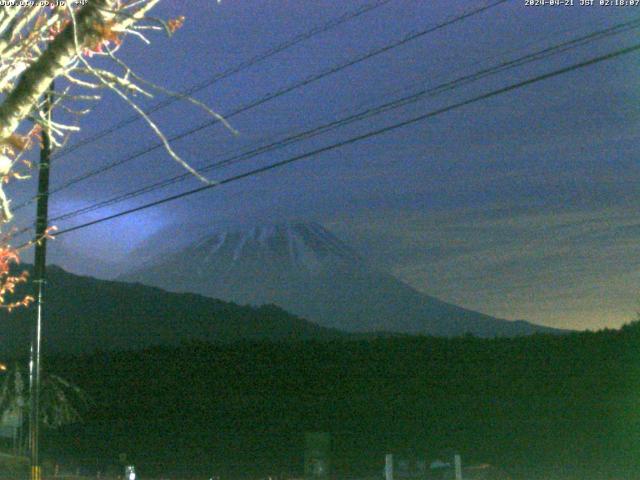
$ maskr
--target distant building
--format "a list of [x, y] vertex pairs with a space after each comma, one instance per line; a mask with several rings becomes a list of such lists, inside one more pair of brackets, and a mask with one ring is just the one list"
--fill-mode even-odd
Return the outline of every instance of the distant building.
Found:
[[[22, 427], [24, 422], [25, 399], [23, 394], [24, 384], [21, 373], [17, 370], [10, 376], [14, 381], [7, 385], [9, 377], [3, 376], [3, 395], [7, 395], [3, 400], [3, 410], [0, 414], [0, 439], [3, 446], [10, 444], [15, 453], [20, 453], [22, 445], [20, 440]], [[4, 372], [7, 370], [5, 365], [0, 363], [0, 372]]]
[[22, 407], [17, 405], [5, 411], [0, 419], [0, 437], [13, 439], [17, 437], [18, 430], [22, 424]]
[[[450, 463], [439, 460], [435, 460], [428, 464], [423, 459], [407, 456], [391, 455], [387, 455], [385, 459], [385, 470], [384, 474], [385, 480], [456, 480], [456, 472], [454, 462]], [[463, 466], [460, 471], [462, 480], [511, 480], [511, 477], [505, 472], [498, 468], [488, 464], [479, 464], [481, 465]]]

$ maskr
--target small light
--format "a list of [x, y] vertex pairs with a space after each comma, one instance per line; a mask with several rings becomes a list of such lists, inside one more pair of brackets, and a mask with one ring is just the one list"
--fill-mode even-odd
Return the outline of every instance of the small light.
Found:
[[132, 465], [130, 465], [125, 467], [125, 476], [126, 480], [135, 480], [136, 478], [135, 467]]
[[0, 363], [0, 371], [5, 371], [7, 370], [7, 366], [4, 364]]

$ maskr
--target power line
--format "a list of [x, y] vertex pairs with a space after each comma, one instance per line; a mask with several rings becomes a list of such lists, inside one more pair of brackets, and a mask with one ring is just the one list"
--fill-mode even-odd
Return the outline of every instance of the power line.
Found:
[[[476, 72], [409, 95], [348, 116], [287, 137], [217, 162], [212, 163], [197, 170], [202, 173], [233, 164], [286, 146], [298, 141], [308, 139], [344, 126], [415, 102], [426, 98], [430, 98], [442, 93], [512, 68], [543, 59], [612, 35], [627, 31], [640, 26], [640, 17], [630, 21], [622, 23], [566, 41], [561, 43]], [[121, 202], [165, 187], [193, 177], [188, 173], [184, 173], [111, 198], [94, 204], [53, 217], [52, 221], [65, 220]]]
[[[276, 46], [212, 77], [200, 83], [194, 85], [180, 92], [177, 97], [170, 97], [150, 107], [145, 113], [150, 114], [162, 109], [185, 96], [191, 95], [204, 89], [224, 79], [261, 62], [298, 44], [317, 35], [324, 33], [340, 25], [391, 2], [393, 0], [381, 0], [361, 7], [329, 21], [308, 31], [295, 36]], [[102, 138], [141, 119], [139, 115], [133, 115], [106, 129], [73, 144], [54, 155], [54, 159], [65, 156], [86, 145], [93, 143]]]
[[[591, 42], [634, 29], [640, 27], [640, 17], [630, 21], [617, 24], [525, 55], [476, 72], [402, 98], [383, 104], [312, 129], [301, 132], [260, 147], [208, 165], [200, 169], [201, 173], [242, 161], [270, 151], [278, 149], [300, 140], [304, 140], [325, 133], [353, 122], [358, 121], [419, 100], [426, 97], [428, 98], [496, 73], [532, 62], [540, 60], [577, 47], [585, 45]], [[127, 200], [191, 178], [190, 174], [184, 173], [111, 198], [82, 208], [61, 214], [51, 219], [52, 221], [65, 220]], [[12, 239], [32, 228], [26, 227], [12, 234]]]
[[[318, 74], [313, 75], [301, 81], [283, 88], [275, 92], [243, 106], [223, 116], [228, 119], [252, 109], [269, 101], [291, 92], [361, 62], [406, 44], [423, 36], [437, 31], [448, 26], [484, 12], [509, 1], [510, 0], [497, 0], [487, 5], [479, 7], [418, 32], [410, 34], [395, 42], [373, 50], [360, 56], [330, 68]], [[54, 194], [71, 186], [117, 167], [149, 153], [163, 146], [163, 142], [159, 142], [154, 145], [144, 149], [128, 157], [110, 163], [104, 166], [74, 178], [57, 187], [52, 188], [50, 193]], [[219, 122], [215, 118], [188, 130], [169, 138], [170, 143], [191, 135]], [[32, 199], [14, 208], [15, 212], [31, 203]]]
[[59, 231], [56, 235], [61, 235], [111, 220], [185, 197], [274, 169], [351, 144], [376, 136], [402, 128], [453, 110], [475, 103], [560, 75], [640, 50], [640, 43], [635, 45], [606, 54], [519, 82], [501, 88], [403, 121], [389, 126], [378, 129], [302, 154], [227, 178], [215, 184], [207, 185], [184, 192], [98, 219]]

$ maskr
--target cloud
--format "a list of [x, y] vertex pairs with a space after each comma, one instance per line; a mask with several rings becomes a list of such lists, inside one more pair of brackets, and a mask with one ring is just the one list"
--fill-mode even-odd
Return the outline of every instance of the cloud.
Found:
[[448, 301], [504, 318], [525, 319], [552, 326], [591, 329], [618, 326], [633, 319], [638, 308], [640, 285], [640, 213], [630, 208], [617, 207], [597, 210], [529, 209], [468, 209], [428, 214], [418, 212], [390, 211], [373, 215], [362, 215], [354, 219], [335, 218], [326, 224], [348, 240], [354, 242], [375, 264], [387, 269], [417, 289]]

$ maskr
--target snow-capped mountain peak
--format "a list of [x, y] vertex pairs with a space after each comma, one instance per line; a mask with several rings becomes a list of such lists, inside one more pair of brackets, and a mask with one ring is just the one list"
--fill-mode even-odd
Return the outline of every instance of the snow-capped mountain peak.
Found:
[[179, 292], [191, 292], [244, 304], [276, 304], [295, 314], [324, 326], [345, 330], [363, 332], [379, 331], [441, 335], [458, 335], [470, 332], [482, 336], [524, 334], [544, 329], [530, 324], [506, 321], [453, 305], [417, 291], [389, 274], [370, 268], [351, 248], [320, 225], [313, 223], [284, 223], [208, 233], [195, 242], [176, 252], [164, 254], [151, 265], [146, 264], [121, 278]]
[[285, 223], [274, 225], [261, 225], [243, 229], [235, 229], [206, 235], [188, 249], [190, 255], [197, 253], [203, 263], [218, 261], [222, 258], [236, 262], [249, 261], [259, 259], [269, 262], [286, 263], [315, 272], [326, 263], [341, 262], [360, 262], [358, 255], [349, 247], [321, 226], [314, 223]]

